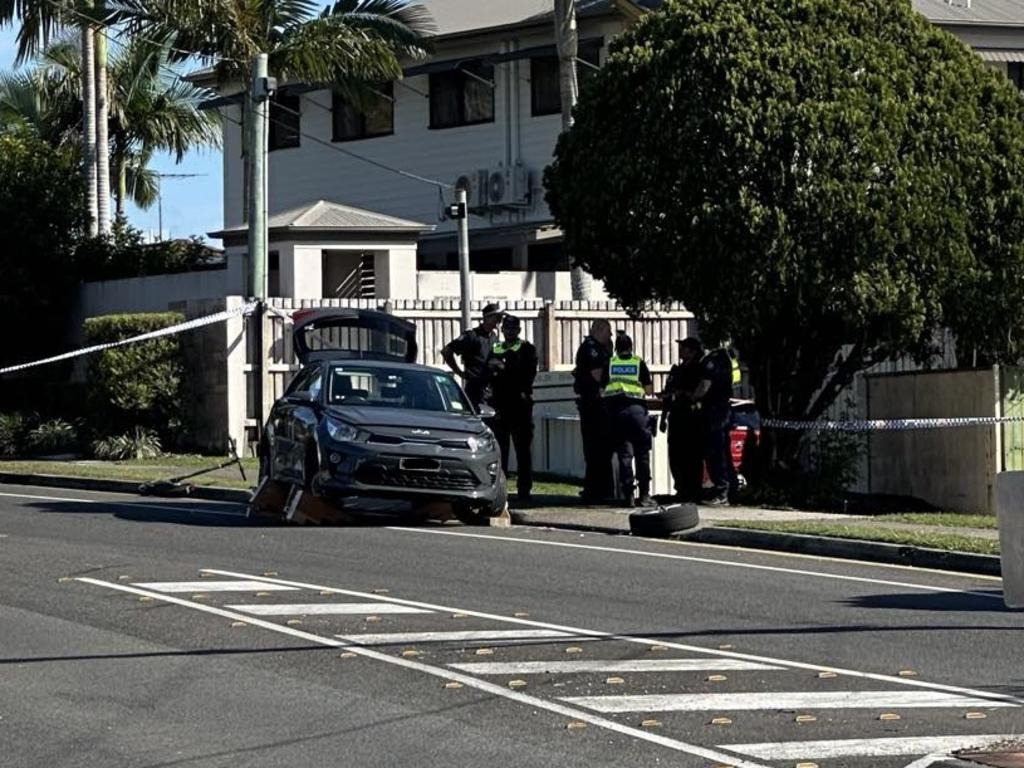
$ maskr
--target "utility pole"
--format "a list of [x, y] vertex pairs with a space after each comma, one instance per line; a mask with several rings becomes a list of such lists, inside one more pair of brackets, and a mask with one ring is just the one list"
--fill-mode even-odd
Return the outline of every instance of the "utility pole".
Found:
[[464, 331], [470, 329], [472, 320], [471, 315], [472, 289], [469, 258], [468, 207], [467, 192], [464, 187], [459, 187], [456, 191], [456, 204], [450, 207], [450, 215], [458, 220], [458, 242], [460, 277], [462, 325]]
[[247, 160], [249, 165], [248, 238], [249, 264], [249, 296], [262, 302], [267, 296], [267, 202], [267, 176], [266, 172], [268, 133], [268, 101], [272, 86], [268, 74], [268, 58], [266, 54], [258, 54], [253, 63], [253, 78], [248, 97], [249, 119], [247, 123], [249, 134], [249, 150]]
[[253, 61], [252, 81], [247, 94], [248, 121], [243, 121], [248, 131], [248, 166], [249, 170], [248, 207], [249, 297], [257, 301], [257, 308], [250, 321], [254, 330], [256, 357], [254, 361], [254, 402], [260, 431], [267, 413], [266, 395], [271, 390], [267, 383], [268, 363], [264, 329], [265, 323], [265, 306], [268, 290], [267, 259], [267, 169], [269, 97], [276, 84], [268, 75], [268, 54], [258, 54]]
[[[556, 46], [560, 68], [560, 91], [562, 115], [562, 129], [564, 133], [572, 128], [573, 121], [572, 112], [578, 100], [577, 60], [578, 52], [578, 35], [577, 31], [574, 0], [554, 0], [554, 19]], [[580, 267], [574, 266], [571, 271], [572, 296], [573, 300], [589, 300], [591, 289], [591, 276]]]

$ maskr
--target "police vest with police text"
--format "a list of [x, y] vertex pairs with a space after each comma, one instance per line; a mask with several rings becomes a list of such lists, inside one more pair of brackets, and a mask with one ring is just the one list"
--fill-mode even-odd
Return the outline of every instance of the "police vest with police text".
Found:
[[612, 357], [609, 366], [609, 381], [603, 392], [605, 397], [620, 395], [642, 399], [646, 392], [640, 381], [641, 359], [635, 355], [627, 358], [620, 357], [617, 355]]
[[502, 355], [508, 352], [518, 352], [521, 348], [523, 343], [521, 339], [517, 339], [509, 345], [504, 342], [498, 342], [493, 345], [492, 352], [496, 355]]

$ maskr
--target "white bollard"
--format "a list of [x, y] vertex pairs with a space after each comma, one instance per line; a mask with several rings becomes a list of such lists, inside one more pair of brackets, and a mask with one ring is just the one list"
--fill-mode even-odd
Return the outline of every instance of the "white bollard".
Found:
[[1000, 472], [996, 478], [996, 489], [1004, 601], [1008, 608], [1024, 608], [1024, 471]]

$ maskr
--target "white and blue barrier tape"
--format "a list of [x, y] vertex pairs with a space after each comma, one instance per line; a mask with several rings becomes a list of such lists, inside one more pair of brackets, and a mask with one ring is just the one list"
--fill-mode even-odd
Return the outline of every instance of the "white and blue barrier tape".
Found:
[[129, 338], [113, 342], [109, 342], [75, 350], [43, 359], [11, 366], [0, 368], [0, 375], [73, 358], [97, 352], [116, 347], [171, 335], [224, 321], [233, 317], [251, 314], [256, 306], [256, 302], [250, 302], [241, 306], [207, 316], [194, 319]]
[[778, 419], [764, 419], [761, 425], [765, 428], [789, 430], [833, 432], [861, 432], [917, 430], [987, 426], [1006, 423], [1024, 422], [1024, 415], [1020, 416], [978, 417], [917, 418], [871, 420], [805, 421]]

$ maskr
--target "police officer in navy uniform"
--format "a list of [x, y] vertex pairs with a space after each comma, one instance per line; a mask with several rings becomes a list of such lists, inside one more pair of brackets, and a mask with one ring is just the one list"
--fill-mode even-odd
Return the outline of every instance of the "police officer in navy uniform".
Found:
[[[653, 439], [645, 397], [653, 393], [653, 379], [645, 362], [634, 354], [632, 340], [626, 333], [619, 333], [615, 342], [615, 354], [609, 362], [608, 382], [602, 395], [610, 416], [614, 450], [618, 457], [620, 489], [628, 505], [651, 506], [650, 489], [651, 476], [650, 453]], [[634, 458], [636, 466], [634, 474]]]
[[592, 321], [589, 335], [584, 339], [576, 353], [573, 374], [578, 407], [585, 468], [585, 476], [581, 496], [584, 502], [593, 503], [607, 501], [612, 495], [611, 457], [612, 453], [608, 420], [602, 396], [602, 390], [607, 382], [609, 361], [611, 357], [611, 325], [605, 318]]
[[735, 484], [735, 473], [731, 459], [729, 436], [731, 425], [731, 412], [730, 399], [740, 374], [738, 361], [723, 347], [706, 353], [700, 361], [700, 380], [693, 394], [693, 400], [700, 403], [703, 432], [705, 458], [712, 488], [706, 503], [712, 506], [724, 506], [729, 504], [729, 495]]
[[[483, 317], [481, 323], [474, 328], [466, 331], [448, 344], [441, 351], [442, 357], [451, 370], [462, 379], [465, 391], [473, 405], [478, 410], [487, 397], [489, 371], [487, 363], [495, 339], [495, 332], [501, 320], [503, 313], [499, 305], [492, 303], [483, 307]], [[456, 361], [456, 354], [462, 359], [462, 369]]]
[[492, 426], [501, 451], [503, 471], [508, 472], [510, 443], [514, 446], [517, 462], [517, 498], [522, 502], [529, 501], [532, 488], [533, 388], [538, 368], [537, 350], [533, 344], [520, 338], [521, 324], [519, 318], [506, 314], [501, 323], [503, 340], [493, 345], [489, 361], [491, 402], [497, 414]]
[[704, 444], [700, 402], [692, 398], [702, 378], [700, 362], [704, 352], [701, 342], [694, 337], [677, 340], [680, 362], [673, 366], [668, 376], [662, 396], [667, 409], [662, 413], [662, 432], [667, 426], [669, 463], [674, 482], [676, 494], [679, 501], [697, 503], [702, 501], [704, 471]]

